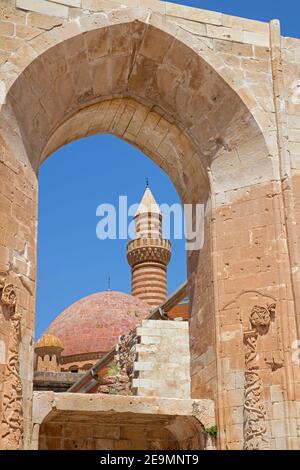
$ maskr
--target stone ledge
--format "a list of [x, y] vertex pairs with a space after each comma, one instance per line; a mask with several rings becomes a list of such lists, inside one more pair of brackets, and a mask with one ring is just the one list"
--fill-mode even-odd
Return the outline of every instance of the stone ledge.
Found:
[[76, 8], [81, 8], [92, 12], [103, 11], [108, 11], [114, 8], [119, 8], [124, 6], [129, 7], [138, 7], [143, 6], [144, 8], [148, 8], [157, 13], [165, 14], [166, 10], [165, 2], [154, 0], [125, 0], [121, 1], [115, 0], [116, 1], [106, 0], [16, 0], [16, 7], [25, 10], [55, 16], [67, 17], [69, 13], [69, 7]]
[[82, 0], [48, 0], [51, 1], [53, 3], [61, 4], [67, 6], [80, 8], [82, 5]]
[[187, 20], [219, 26], [223, 26], [236, 29], [264, 34], [269, 34], [269, 23], [225, 14], [219, 12], [175, 4], [166, 2], [166, 15], [178, 18], [182, 18]]
[[61, 17], [64, 18], [68, 18], [69, 10], [68, 6], [62, 4], [62, 2], [58, 3], [54, 3], [53, 1], [45, 0], [16, 0], [16, 7], [21, 9], [51, 16]]
[[189, 326], [188, 322], [187, 321], [177, 320], [172, 321], [160, 320], [143, 320], [142, 323], [142, 327], [145, 328], [152, 328], [163, 329], [168, 328], [172, 329], [174, 328], [179, 329], [188, 330]]
[[[68, 391], [71, 386], [81, 378], [85, 374], [64, 373], [56, 372], [58, 373], [53, 373], [47, 372], [49, 373], [35, 373], [33, 381], [33, 391], [50, 391], [59, 392], [59, 393]], [[65, 376], [65, 374], [71, 374], [76, 377]]]
[[123, 396], [96, 394], [57, 393], [51, 392], [33, 392], [33, 423], [41, 424], [45, 418], [60, 411], [82, 413], [89, 414], [114, 413], [127, 413], [181, 416], [188, 416], [195, 417], [205, 428], [209, 428], [215, 425], [215, 417], [214, 402], [209, 399], [184, 399], [130, 396]]
[[25, 10], [47, 15], [65, 18], [69, 18], [70, 8], [80, 8], [89, 12], [109, 11], [113, 9], [142, 7], [150, 10], [156, 14], [160, 14], [195, 35], [216, 39], [252, 44], [265, 47], [269, 46], [269, 23], [227, 15], [212, 11], [206, 10], [154, 0], [125, 0], [121, 1], [97, 0], [16, 0], [16, 7]]

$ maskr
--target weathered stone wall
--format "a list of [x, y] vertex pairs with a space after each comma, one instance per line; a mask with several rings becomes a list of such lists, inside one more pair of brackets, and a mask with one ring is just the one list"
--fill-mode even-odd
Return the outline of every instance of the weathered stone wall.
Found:
[[[0, 116], [0, 217], [0, 271], [5, 283], [12, 277], [19, 290], [17, 303], [21, 318], [20, 349], [19, 361], [23, 387], [25, 435], [26, 440], [30, 414], [36, 256], [37, 172], [39, 164], [56, 149], [69, 141], [96, 133], [110, 132], [137, 146], [158, 164], [171, 178], [183, 202], [206, 202], [205, 239], [203, 250], [188, 252], [188, 263], [191, 309], [190, 332], [192, 391], [194, 397], [208, 397], [218, 402], [219, 448], [259, 447], [283, 448], [299, 448], [299, 297], [299, 206], [298, 201], [299, 105], [291, 100], [297, 88], [292, 79], [299, 77], [299, 41], [281, 37], [278, 22], [263, 23], [167, 3], [147, 0], [125, 0], [121, 3], [98, 0], [67, 1], [25, 0], [0, 0], [0, 80], [6, 93]], [[258, 377], [253, 375], [258, 387], [259, 405], [264, 406], [266, 414], [249, 421], [247, 403], [252, 366], [248, 359], [248, 338], [253, 338]], [[9, 342], [14, 336], [13, 319], [2, 315], [0, 321], [2, 373], [9, 377]], [[253, 312], [259, 312], [258, 318], [267, 318], [274, 311], [267, 330], [261, 334], [251, 323]], [[3, 447], [23, 445], [13, 433], [3, 440]], [[253, 439], [253, 430], [258, 425], [261, 432]], [[3, 408], [3, 384], [0, 399]]]
[[189, 322], [179, 321], [153, 320], [143, 320], [141, 326], [129, 334], [120, 337], [114, 361], [110, 366], [98, 371], [98, 379], [99, 385], [94, 393], [105, 393], [119, 395], [132, 395], [156, 397], [191, 398], [190, 381]]
[[[91, 426], [89, 423], [74, 426], [72, 420], [68, 426], [64, 421], [58, 421], [43, 424], [40, 431], [39, 450], [138, 450], [142, 449], [149, 450], [156, 450], [160, 449], [167, 450], [179, 450], [179, 445], [175, 438], [168, 430], [156, 425], [150, 426], [146, 423], [142, 426], [137, 426], [136, 424], [120, 425], [116, 423], [113, 425], [105, 424]], [[128, 420], [128, 415], [123, 418]]]
[[43, 356], [38, 356], [37, 359], [37, 370], [41, 371], [58, 372], [59, 370], [59, 366], [58, 362], [57, 357], [56, 355], [52, 355], [46, 354]]
[[143, 320], [141, 327], [137, 328], [136, 333], [139, 340], [135, 347], [137, 356], [133, 366], [135, 373], [135, 377], [132, 382], [133, 389], [138, 396], [147, 396], [177, 398], [190, 398], [191, 394], [190, 387], [190, 364], [189, 341], [189, 327], [188, 322], [178, 321], [148, 320]]
[[34, 371], [33, 390], [38, 391], [48, 391], [50, 390], [56, 392], [66, 392], [72, 385], [83, 377], [85, 373], [60, 372], [48, 372]]
[[[299, 249], [300, 233], [300, 209], [299, 188], [300, 166], [300, 69], [299, 65], [300, 47], [300, 39], [288, 38], [281, 38], [281, 54], [277, 51], [278, 59], [277, 84], [278, 98], [280, 105], [280, 111], [278, 114], [278, 120], [280, 127], [280, 133], [279, 137], [282, 153], [284, 157], [282, 166], [282, 170], [284, 181], [284, 201], [286, 208], [288, 227], [289, 241], [292, 263], [292, 268], [293, 292], [297, 308], [296, 311], [298, 340], [300, 329], [300, 312], [299, 308], [300, 296], [300, 253]], [[295, 372], [298, 376], [299, 382], [299, 367]], [[297, 347], [293, 348], [297, 351]]]
[[[29, 445], [31, 422], [33, 360], [34, 362], [33, 341], [34, 319], [34, 285], [33, 281], [35, 277], [35, 240], [30, 233], [32, 220], [30, 213], [30, 206], [35, 217], [34, 205], [37, 200], [31, 201], [30, 196], [26, 196], [26, 204], [28, 211], [27, 228], [24, 224], [25, 213], [19, 205], [1, 197], [0, 207], [4, 201], [7, 212], [1, 214], [1, 225], [4, 229], [1, 233], [5, 238], [4, 247], [0, 245], [0, 250], [4, 256], [0, 256], [0, 347], [1, 351], [0, 366], [0, 408], [1, 412], [0, 425], [0, 449], [14, 449]], [[12, 188], [12, 180], [16, 183], [14, 194], [19, 192], [17, 184], [21, 183], [19, 196], [23, 200], [22, 190], [26, 191], [26, 187], [21, 185], [26, 183], [22, 176], [23, 171], [21, 162], [15, 174], [9, 166], [4, 167], [6, 171], [5, 183]], [[28, 254], [31, 250], [32, 261], [29, 262]], [[3, 176], [3, 166], [0, 170], [0, 180]], [[10, 246], [14, 246], [10, 256], [8, 256]], [[16, 219], [17, 211], [23, 221]], [[24, 235], [23, 244], [17, 245]]]

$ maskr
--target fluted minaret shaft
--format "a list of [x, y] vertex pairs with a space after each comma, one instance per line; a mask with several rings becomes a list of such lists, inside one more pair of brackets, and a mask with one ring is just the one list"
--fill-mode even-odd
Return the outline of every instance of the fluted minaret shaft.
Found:
[[167, 266], [169, 262], [171, 254], [171, 246], [170, 241], [162, 238], [162, 216], [159, 208], [148, 186], [135, 216], [135, 239], [129, 242], [127, 248], [127, 255], [128, 261], [132, 269], [132, 294], [140, 298], [145, 301], [154, 308], [163, 303], [167, 296]]

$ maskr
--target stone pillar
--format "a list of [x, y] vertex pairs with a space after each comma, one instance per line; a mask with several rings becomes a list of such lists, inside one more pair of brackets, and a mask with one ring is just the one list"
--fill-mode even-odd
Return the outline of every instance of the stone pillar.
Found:
[[17, 449], [28, 448], [30, 436], [30, 422], [32, 399], [33, 349], [35, 294], [36, 256], [37, 185], [37, 178], [26, 156], [23, 145], [20, 141], [18, 128], [11, 113], [4, 110], [1, 116], [0, 129], [0, 307], [0, 449]]
[[[295, 330], [294, 306], [289, 274], [290, 270], [282, 208], [282, 194], [279, 182], [270, 182], [227, 193], [227, 204], [214, 208], [213, 235], [214, 279], [214, 297], [216, 308], [216, 340], [218, 395], [218, 413], [219, 445], [221, 449], [290, 449], [296, 436], [296, 423], [293, 418], [292, 409], [296, 406], [294, 392], [295, 379], [292, 362], [291, 347]], [[200, 365], [205, 364], [206, 356], [197, 359]], [[200, 376], [205, 380], [204, 369]]]

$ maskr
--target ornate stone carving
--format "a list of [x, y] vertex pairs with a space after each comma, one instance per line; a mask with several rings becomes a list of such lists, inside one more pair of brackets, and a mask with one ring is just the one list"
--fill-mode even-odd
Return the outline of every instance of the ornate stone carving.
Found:
[[263, 334], [267, 333], [269, 327], [271, 322], [271, 317], [274, 315], [275, 311], [275, 304], [272, 304], [266, 308], [265, 307], [257, 306], [256, 304], [252, 310], [250, 316], [250, 323], [252, 328], [256, 330], [261, 334]]
[[13, 309], [16, 305], [16, 293], [13, 284], [6, 284], [8, 285], [4, 285], [4, 286], [1, 293], [1, 303], [5, 306]]
[[244, 414], [244, 450], [268, 450], [268, 442], [265, 436], [266, 434], [265, 416], [266, 412], [264, 406], [261, 402], [261, 394], [262, 386], [260, 377], [258, 372], [254, 370], [245, 372], [245, 391]]
[[128, 243], [127, 250], [127, 257], [129, 265], [132, 267], [140, 263], [147, 262], [151, 262], [151, 261], [160, 263], [166, 266], [169, 263], [171, 254], [171, 245], [168, 240], [156, 239], [136, 239]]
[[10, 323], [11, 329], [8, 347], [8, 355], [4, 378], [3, 393], [1, 431], [0, 442], [1, 448], [6, 450], [22, 448], [23, 438], [23, 407], [22, 384], [20, 376], [19, 353], [20, 334], [21, 322], [21, 316], [17, 307], [17, 299], [15, 289], [11, 283], [0, 286], [0, 298], [3, 310], [7, 309]]
[[134, 372], [133, 365], [137, 358], [136, 346], [139, 340], [137, 336], [135, 330], [134, 332], [124, 335], [120, 337], [119, 342], [117, 346], [117, 350], [116, 361], [121, 371], [126, 373], [131, 383], [134, 376]]
[[257, 345], [258, 337], [268, 332], [272, 317], [275, 313], [275, 303], [265, 307], [255, 305], [252, 310], [249, 318], [251, 329], [244, 333], [244, 342], [246, 346], [245, 361], [246, 368], [245, 375], [244, 410], [244, 450], [268, 450], [268, 441], [266, 438], [266, 429], [265, 418], [266, 412], [262, 400], [262, 383], [259, 372], [259, 366], [257, 360]]
[[283, 361], [282, 357], [279, 357], [279, 355], [275, 353], [274, 353], [270, 359], [265, 359], [266, 364], [273, 372], [282, 367], [283, 367]]

